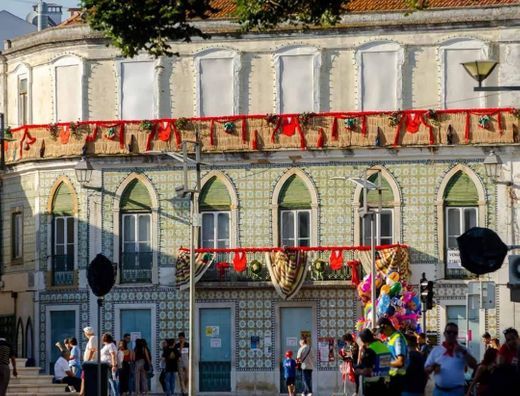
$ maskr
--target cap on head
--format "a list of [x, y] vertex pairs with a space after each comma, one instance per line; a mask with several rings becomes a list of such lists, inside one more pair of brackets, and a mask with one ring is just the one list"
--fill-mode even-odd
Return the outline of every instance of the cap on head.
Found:
[[95, 333], [93, 328], [89, 326], [88, 326], [83, 329], [83, 330], [86, 335], [94, 335]]
[[285, 357], [288, 358], [292, 358], [293, 356], [293, 352], [290, 350], [289, 350], [285, 353]]

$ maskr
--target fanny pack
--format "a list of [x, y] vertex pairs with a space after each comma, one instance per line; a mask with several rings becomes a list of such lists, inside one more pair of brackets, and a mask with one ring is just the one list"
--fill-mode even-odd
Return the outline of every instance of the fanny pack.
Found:
[[435, 387], [441, 391], [446, 392], [450, 392], [460, 388], [463, 388], [464, 386], [465, 385], [460, 385], [452, 387], [444, 387], [438, 386], [436, 383]]

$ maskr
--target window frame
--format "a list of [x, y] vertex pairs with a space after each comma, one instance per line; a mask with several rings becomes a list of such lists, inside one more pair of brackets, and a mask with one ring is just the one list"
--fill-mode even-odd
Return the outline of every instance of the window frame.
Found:
[[[395, 52], [397, 55], [397, 66], [395, 71], [396, 81], [396, 102], [397, 106], [395, 110], [403, 108], [403, 81], [404, 75], [405, 51], [402, 45], [395, 42], [387, 41], [377, 41], [368, 43], [358, 48], [355, 55], [355, 58], [357, 66], [357, 82], [356, 86], [357, 94], [357, 108], [361, 111], [366, 111], [363, 106], [364, 92], [364, 88], [362, 85], [364, 75], [363, 64], [363, 54], [370, 52], [378, 53], [389, 52]], [[372, 111], [375, 109], [367, 109]]]
[[[459, 214], [459, 220], [460, 234], [454, 237], [462, 235], [463, 233], [467, 231], [464, 226], [465, 221], [465, 217], [463, 215], [465, 210], [472, 209], [475, 214], [475, 226], [479, 226], [479, 208], [476, 204], [475, 206], [445, 206], [444, 215], [444, 257], [446, 265], [446, 269], [452, 270], [456, 270], [456, 268], [448, 268], [447, 258], [449, 250], [457, 250], [459, 249], [449, 248], [449, 240], [450, 236], [449, 231], [449, 226], [448, 215], [449, 211], [458, 210]], [[463, 270], [462, 266], [459, 270]]]
[[53, 77], [53, 92], [54, 98], [53, 109], [54, 113], [53, 118], [53, 122], [58, 122], [58, 99], [57, 72], [59, 67], [78, 66], [79, 75], [78, 88], [77, 96], [78, 95], [80, 112], [79, 116], [79, 120], [65, 120], [61, 122], [65, 122], [82, 121], [86, 119], [86, 108], [85, 103], [88, 102], [88, 92], [86, 78], [86, 63], [84, 58], [72, 54], [60, 57], [53, 61], [52, 67], [53, 71], [52, 75]]
[[233, 102], [232, 109], [232, 114], [222, 114], [222, 116], [228, 116], [240, 114], [240, 86], [240, 72], [242, 67], [241, 62], [241, 56], [239, 52], [233, 49], [219, 48], [212, 48], [201, 51], [194, 56], [194, 68], [195, 90], [194, 113], [196, 117], [201, 117], [202, 111], [202, 94], [201, 73], [202, 69], [201, 62], [204, 59], [231, 59], [233, 67], [232, 74], [232, 87], [231, 85]]
[[[280, 209], [280, 213], [279, 218], [280, 218], [279, 231], [279, 242], [280, 246], [298, 247], [303, 246], [311, 246], [312, 234], [312, 213], [311, 209]], [[294, 221], [293, 230], [293, 238], [288, 238], [294, 240], [294, 245], [284, 244], [284, 213], [292, 213], [294, 217], [298, 221]], [[300, 217], [298, 216], [302, 213], [306, 213], [308, 216], [309, 222], [308, 237], [304, 238], [300, 237], [299, 228], [299, 223]], [[308, 240], [308, 245], [302, 245], [298, 243], [302, 240]]]
[[[394, 236], [394, 208], [387, 207], [383, 207], [380, 214], [379, 212], [375, 214], [375, 222], [376, 227], [375, 232], [376, 242], [376, 246], [382, 245], [393, 244], [395, 239]], [[390, 225], [391, 235], [383, 238], [381, 235], [381, 214], [390, 214]], [[360, 230], [361, 232], [360, 239], [361, 245], [367, 246], [371, 246], [370, 236], [368, 241], [365, 241], [365, 221], [370, 221], [369, 216], [362, 218]], [[387, 239], [390, 238], [391, 242], [382, 244], [381, 241], [383, 239]]]
[[[438, 55], [440, 67], [440, 74], [441, 89], [440, 91], [441, 105], [443, 109], [447, 109], [461, 107], [465, 106], [460, 106], [448, 107], [446, 99], [447, 85], [447, 67], [448, 69], [447, 55], [448, 51], [459, 50], [475, 50], [480, 52], [479, 60], [489, 59], [490, 45], [482, 41], [469, 38], [460, 38], [456, 39], [453, 39], [441, 44], [438, 49]], [[483, 92], [479, 92], [479, 99], [482, 109], [488, 107], [488, 96]], [[484, 80], [483, 85], [489, 84], [489, 80]], [[457, 67], [462, 67], [461, 65], [457, 65]]]
[[[231, 245], [231, 211], [200, 211], [201, 219], [200, 246], [203, 248], [217, 249], [219, 241], [227, 241], [226, 248], [229, 248]], [[212, 233], [213, 246], [204, 246], [204, 216], [210, 216], [211, 214], [213, 217], [213, 235]], [[228, 239], [218, 238], [219, 221], [218, 217], [223, 214], [226, 214], [228, 223]]]
[[[18, 74], [17, 77], [17, 107], [18, 125], [27, 125], [29, 121], [29, 79], [27, 74]], [[26, 92], [22, 93], [21, 88], [21, 81], [26, 80], [26, 86], [25, 91]]]
[[122, 120], [123, 108], [123, 65], [126, 63], [145, 62], [149, 62], [153, 64], [154, 70], [153, 98], [153, 113], [151, 118], [154, 119], [159, 118], [160, 100], [160, 94], [161, 90], [160, 83], [160, 75], [164, 67], [162, 58], [155, 60], [151, 57], [146, 55], [135, 56], [132, 60], [124, 59], [117, 61], [116, 70], [117, 94], [117, 104], [118, 108], [117, 110], [118, 118]]
[[[68, 251], [67, 250], [68, 245], [72, 244], [73, 250], [72, 256], [75, 256], [74, 252], [76, 243], [76, 236], [75, 217], [71, 215], [53, 215], [53, 237], [52, 250], [53, 256], [57, 256], [57, 231], [58, 233], [57, 220], [62, 218], [64, 221], [64, 236], [63, 241], [67, 240], [66, 243], [63, 243], [64, 251]], [[68, 241], [68, 219], [72, 219], [73, 234], [73, 238], [72, 243]]]
[[282, 88], [282, 64], [281, 57], [299, 56], [306, 55], [311, 57], [313, 74], [312, 83], [312, 98], [313, 108], [309, 111], [316, 112], [320, 112], [320, 76], [322, 61], [322, 55], [319, 48], [307, 46], [290, 46], [279, 49], [273, 56], [273, 60], [275, 72], [275, 76], [274, 109], [275, 113], [280, 114], [282, 109], [282, 102], [281, 98]]
[[[152, 216], [151, 212], [123, 212], [121, 215], [121, 252], [123, 253], [126, 251], [125, 248], [126, 243], [130, 243], [125, 241], [125, 217], [134, 217], [134, 238], [134, 248], [136, 248], [132, 253], [140, 253], [139, 245], [142, 243], [148, 242], [149, 251], [142, 251], [145, 252], [152, 252]], [[148, 223], [149, 227], [148, 231], [149, 237], [148, 241], [140, 241], [138, 238], [139, 236], [139, 216], [146, 216], [150, 219]]]
[[23, 262], [24, 246], [23, 242], [24, 226], [24, 219], [23, 210], [19, 209], [16, 209], [11, 212], [11, 262], [14, 264], [20, 264]]

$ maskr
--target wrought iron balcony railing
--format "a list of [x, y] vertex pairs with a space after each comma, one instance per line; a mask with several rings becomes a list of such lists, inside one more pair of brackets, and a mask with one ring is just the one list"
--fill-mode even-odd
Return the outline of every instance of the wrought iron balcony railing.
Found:
[[148, 283], [152, 283], [152, 252], [137, 252], [129, 253], [125, 252], [121, 254], [120, 273], [120, 283], [123, 284]]
[[52, 286], [68, 286], [74, 284], [74, 255], [54, 255], [52, 258], [52, 273], [51, 282]]

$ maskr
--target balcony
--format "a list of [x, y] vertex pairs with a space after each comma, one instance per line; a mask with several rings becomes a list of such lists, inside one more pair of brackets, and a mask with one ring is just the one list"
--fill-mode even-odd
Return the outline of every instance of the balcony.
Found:
[[52, 267], [51, 286], [55, 287], [59, 287], [68, 286], [74, 285], [75, 281], [74, 266], [74, 255], [56, 255], [52, 257]]
[[[200, 280], [200, 282], [251, 282], [265, 282], [271, 280], [269, 272], [265, 262], [260, 273], [254, 273], [248, 268], [242, 272], [235, 271], [231, 262], [229, 255], [224, 253], [217, 254], [214, 262], [206, 271]], [[307, 273], [306, 282], [321, 281], [352, 281], [352, 275], [350, 267], [344, 267], [340, 270], [334, 271], [327, 267], [323, 273], [318, 276], [310, 270]], [[255, 257], [259, 261], [264, 261], [259, 257]], [[308, 265], [311, 265], [309, 260]]]
[[119, 270], [120, 272], [120, 284], [133, 284], [152, 283], [152, 252], [139, 252], [125, 253], [127, 252], [121, 254], [121, 261]]

